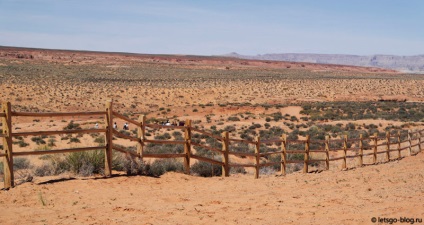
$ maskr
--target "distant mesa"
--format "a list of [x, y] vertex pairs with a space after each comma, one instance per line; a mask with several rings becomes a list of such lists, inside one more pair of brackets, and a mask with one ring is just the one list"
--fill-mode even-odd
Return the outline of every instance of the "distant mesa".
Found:
[[245, 55], [241, 55], [235, 52], [228, 53], [222, 56], [233, 57], [242, 59], [263, 60], [298, 62], [312, 63], [325, 64], [344, 65], [366, 67], [374, 67], [395, 70], [408, 73], [424, 73], [424, 55], [408, 56], [384, 55], [379, 55], [361, 56], [357, 55], [335, 54], [320, 54], [298, 53], [269, 54], [258, 55], [254, 56]]

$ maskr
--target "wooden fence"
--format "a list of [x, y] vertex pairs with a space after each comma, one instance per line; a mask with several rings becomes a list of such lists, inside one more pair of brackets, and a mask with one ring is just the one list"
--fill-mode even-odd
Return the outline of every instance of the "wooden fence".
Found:
[[[18, 156], [76, 152], [80, 151], [105, 150], [105, 176], [112, 176], [112, 149], [138, 158], [183, 158], [185, 174], [190, 174], [190, 160], [192, 159], [222, 166], [222, 176], [229, 176], [231, 168], [240, 167], [250, 167], [254, 169], [254, 177], [259, 178], [260, 168], [278, 165], [281, 169], [281, 174], [286, 175], [288, 164], [303, 164], [303, 172], [308, 174], [310, 164], [323, 162], [327, 171], [331, 162], [341, 160], [341, 169], [347, 169], [347, 159], [357, 158], [357, 166], [364, 166], [364, 157], [371, 156], [372, 165], [377, 163], [377, 155], [384, 154], [384, 161], [402, 158], [402, 151], [408, 152], [403, 156], [416, 154], [422, 150], [424, 130], [414, 131], [408, 131], [407, 135], [401, 135], [400, 130], [395, 134], [387, 132], [384, 138], [374, 134], [373, 136], [350, 139], [345, 135], [342, 139], [332, 139], [328, 136], [323, 140], [311, 140], [308, 135], [305, 140], [289, 140], [284, 133], [279, 139], [263, 140], [259, 137], [254, 140], [247, 140], [231, 138], [226, 130], [220, 135], [213, 134], [196, 128], [192, 126], [191, 120], [186, 120], [184, 126], [171, 126], [146, 123], [146, 118], [143, 114], [136, 121], [113, 111], [112, 102], [108, 101], [104, 111], [92, 112], [42, 113], [12, 112], [10, 103], [3, 103], [0, 113], [2, 120], [2, 132], [0, 136], [3, 140], [3, 152], [0, 152], [0, 157], [4, 157], [4, 188], [14, 187], [13, 157]], [[64, 134], [87, 134], [89, 133], [105, 133], [105, 146], [73, 148], [41, 151], [33, 151], [13, 152], [12, 137]], [[105, 129], [87, 129], [52, 131], [22, 132], [12, 132], [12, 117], [63, 117], [66, 116], [105, 116]], [[146, 138], [146, 128], [153, 129], [177, 129], [185, 131], [183, 140], [158, 140]], [[184, 153], [150, 153], [145, 151], [147, 143], [161, 144], [184, 145]], [[116, 131], [113, 127], [114, 118], [118, 118], [137, 127], [136, 137]], [[197, 133], [221, 143], [222, 149], [193, 141], [193, 133]], [[138, 151], [131, 151], [113, 143], [114, 136], [136, 142]], [[220, 160], [199, 155], [192, 151], [192, 147], [199, 147], [220, 155]], [[231, 151], [231, 144], [238, 143], [250, 144], [255, 151], [249, 152], [244, 152]], [[230, 162], [230, 156], [243, 157], [253, 161], [252, 163], [240, 164]], [[261, 152], [262, 145], [275, 145], [280, 146], [278, 151]], [[280, 155], [281, 160], [276, 161], [261, 162], [262, 159], [272, 155]], [[287, 147], [294, 144], [303, 147], [296, 149], [291, 149]], [[296, 160], [289, 159], [292, 155], [303, 156]], [[395, 152], [396, 157], [391, 157], [391, 152]], [[315, 149], [311, 149], [311, 145], [315, 145]]]

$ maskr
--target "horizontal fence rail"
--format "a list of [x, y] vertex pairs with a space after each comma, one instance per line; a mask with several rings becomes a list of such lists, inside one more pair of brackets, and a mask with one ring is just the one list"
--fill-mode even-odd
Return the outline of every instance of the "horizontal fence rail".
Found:
[[22, 112], [11, 112], [12, 116], [25, 117], [60, 117], [79, 116], [105, 116], [106, 114], [107, 113], [103, 111], [99, 111], [97, 112], [50, 112], [42, 113]]
[[86, 147], [84, 148], [71, 148], [67, 149], [49, 150], [34, 151], [18, 152], [14, 152], [13, 155], [16, 156], [36, 155], [52, 154], [59, 153], [67, 153], [84, 151], [101, 150], [106, 148], [104, 147]]
[[[26, 112], [12, 112], [10, 103], [3, 103], [0, 118], [2, 122], [2, 130], [0, 136], [3, 140], [4, 149], [0, 154], [5, 159], [4, 168], [4, 185], [6, 189], [14, 186], [13, 163], [13, 156], [39, 155], [99, 150], [105, 151], [105, 176], [111, 176], [112, 150], [126, 154], [132, 157], [157, 159], [180, 158], [184, 160], [184, 172], [190, 174], [191, 159], [216, 165], [222, 167], [222, 176], [229, 176], [230, 169], [239, 167], [255, 169], [255, 178], [259, 177], [260, 169], [264, 167], [280, 167], [281, 174], [285, 175], [290, 164], [303, 164], [303, 172], [307, 173], [312, 164], [323, 163], [326, 170], [330, 168], [330, 162], [341, 161], [341, 169], [348, 169], [347, 160], [356, 159], [356, 166], [370, 165], [364, 163], [364, 156], [371, 160], [372, 164], [376, 164], [378, 155], [383, 155], [384, 161], [402, 158], [402, 152], [406, 150], [409, 156], [422, 151], [423, 138], [424, 130], [408, 131], [408, 134], [399, 132], [395, 134], [387, 132], [385, 136], [374, 135], [365, 137], [348, 138], [346, 135], [337, 139], [332, 139], [328, 136], [323, 140], [311, 140], [309, 136], [302, 140], [289, 140], [284, 133], [281, 137], [262, 141], [259, 136], [254, 140], [229, 138], [229, 133], [224, 131], [221, 136], [191, 126], [191, 120], [186, 120], [183, 126], [151, 124], [147, 124], [145, 116], [141, 115], [137, 121], [113, 111], [112, 102], [106, 102], [106, 110], [94, 112], [44, 112], [40, 113]], [[38, 151], [29, 151], [13, 152], [12, 137], [51, 135], [78, 134], [91, 134], [94, 133], [105, 133], [105, 145], [96, 147], [85, 147]], [[105, 128], [99, 129], [81, 129], [53, 131], [12, 132], [12, 117], [64, 117], [66, 116], [102, 116], [105, 120]], [[185, 133], [181, 139], [169, 140], [147, 139], [145, 133], [146, 127], [154, 129], [181, 130]], [[146, 148], [162, 144], [167, 145], [184, 145], [184, 153], [159, 153], [146, 151]], [[118, 131], [113, 125], [116, 118], [136, 126], [136, 132], [130, 135]], [[137, 151], [113, 144], [114, 137], [136, 142]], [[213, 144], [196, 141], [192, 138], [193, 132], [202, 134], [202, 139], [206, 137], [208, 141], [213, 140]], [[214, 157], [198, 155], [191, 148], [205, 150], [211, 152]], [[236, 163], [230, 162], [230, 156], [244, 158], [243, 163]], [[249, 146], [241, 152], [232, 148], [240, 144]], [[278, 146], [272, 151], [262, 151], [264, 146]], [[270, 157], [280, 157], [277, 161], [271, 161]]]
[[51, 135], [72, 134], [94, 133], [104, 133], [108, 130], [104, 129], [79, 129], [75, 130], [71, 130], [55, 131], [46, 131], [28, 132], [23, 132], [11, 133], [12, 137], [23, 136], [32, 136]]

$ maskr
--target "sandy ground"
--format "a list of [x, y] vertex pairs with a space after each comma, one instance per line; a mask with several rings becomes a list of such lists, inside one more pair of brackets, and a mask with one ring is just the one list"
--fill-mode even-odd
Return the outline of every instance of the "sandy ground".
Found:
[[168, 173], [159, 178], [139, 176], [117, 176], [107, 179], [75, 179], [46, 183], [39, 181], [23, 184], [8, 191], [0, 191], [0, 224], [331, 224], [372, 224], [371, 218], [398, 218], [402, 217], [424, 219], [424, 188], [422, 183], [424, 175], [424, 154], [420, 154], [384, 164], [363, 167], [346, 171], [326, 171], [316, 174], [307, 174], [295, 173], [285, 176], [267, 176], [256, 180], [246, 175], [235, 175], [225, 178], [203, 178], [174, 173]]

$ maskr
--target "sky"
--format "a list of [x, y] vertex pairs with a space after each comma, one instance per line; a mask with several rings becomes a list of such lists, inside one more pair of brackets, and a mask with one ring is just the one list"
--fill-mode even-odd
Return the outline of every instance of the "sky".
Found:
[[234, 52], [245, 55], [253, 55], [271, 53], [310, 53], [368, 55], [379, 54], [402, 55], [424, 55], [424, 1], [420, 0], [253, 0], [96, 0], [0, 0], [0, 45], [7, 46], [59, 49], [165, 54], [218, 55]]

